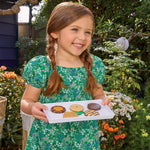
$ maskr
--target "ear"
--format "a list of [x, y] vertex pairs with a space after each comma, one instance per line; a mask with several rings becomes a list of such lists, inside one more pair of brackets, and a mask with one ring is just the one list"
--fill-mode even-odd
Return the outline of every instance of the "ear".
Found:
[[51, 36], [55, 39], [59, 38], [58, 37], [57, 33], [56, 32], [52, 32], [54, 33], [51, 33]]

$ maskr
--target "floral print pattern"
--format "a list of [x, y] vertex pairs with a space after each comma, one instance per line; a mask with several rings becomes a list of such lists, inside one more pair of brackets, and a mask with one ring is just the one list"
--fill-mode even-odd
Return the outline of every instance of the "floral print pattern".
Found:
[[[100, 148], [99, 142], [98, 127], [98, 122], [95, 120], [85, 121], [81, 121], [62, 123], [57, 123], [51, 124], [46, 122], [42, 120], [34, 119], [34, 121], [31, 128], [26, 147], [26, 150], [99, 150]], [[53, 96], [54, 97], [45, 96], [41, 93], [39, 100], [42, 103], [67, 102], [70, 101], [74, 101], [91, 100], [92, 98], [90, 92], [86, 93], [84, 89], [86, 85], [87, 77], [87, 70], [83, 67], [74, 68], [70, 68], [59, 66], [57, 66], [57, 70], [63, 79], [64, 80], [64, 84], [69, 85], [69, 88], [61, 88], [60, 93]], [[45, 56], [40, 55], [33, 58], [28, 62], [26, 66], [24, 71], [23, 76], [27, 81], [31, 85], [38, 88], [46, 88], [48, 79], [52, 72], [52, 68], [49, 59]], [[93, 61], [92, 72], [96, 78], [96, 79], [99, 84], [103, 82], [105, 75], [105, 69], [103, 63], [101, 59], [91, 54]]]

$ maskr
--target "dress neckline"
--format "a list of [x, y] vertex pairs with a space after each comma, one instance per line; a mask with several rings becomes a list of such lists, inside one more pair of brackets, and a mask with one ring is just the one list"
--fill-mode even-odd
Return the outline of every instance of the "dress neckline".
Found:
[[[78, 67], [68, 67], [62, 66], [58, 65], [60, 66], [57, 65], [58, 68], [71, 69], [77, 69], [86, 68], [84, 66]], [[51, 62], [51, 61], [48, 55], [46, 56], [48, 61]]]

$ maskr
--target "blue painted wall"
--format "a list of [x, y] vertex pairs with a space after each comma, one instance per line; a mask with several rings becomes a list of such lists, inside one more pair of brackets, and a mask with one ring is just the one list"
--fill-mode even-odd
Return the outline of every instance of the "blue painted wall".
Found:
[[18, 39], [18, 30], [17, 15], [15, 14], [13, 15], [0, 15], [0, 66], [4, 65], [5, 66], [13, 68], [18, 66], [18, 50], [15, 45], [15, 44]]

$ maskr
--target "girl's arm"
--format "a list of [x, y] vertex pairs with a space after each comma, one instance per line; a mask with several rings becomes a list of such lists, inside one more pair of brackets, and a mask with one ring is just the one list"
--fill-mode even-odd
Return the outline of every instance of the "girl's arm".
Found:
[[102, 99], [103, 100], [102, 104], [104, 105], [108, 105], [111, 109], [112, 106], [112, 103], [111, 102], [107, 96], [105, 96], [103, 89], [102, 84], [99, 84], [99, 88], [94, 91], [92, 95], [93, 95], [93, 99]]
[[41, 89], [34, 87], [28, 84], [22, 98], [21, 103], [21, 110], [25, 113], [33, 115], [33, 117], [37, 118], [38, 119], [43, 120], [47, 122], [48, 122], [47, 117], [46, 119], [46, 115], [43, 111], [44, 108], [46, 111], [47, 107], [46, 106], [39, 102], [38, 101], [41, 91]]

